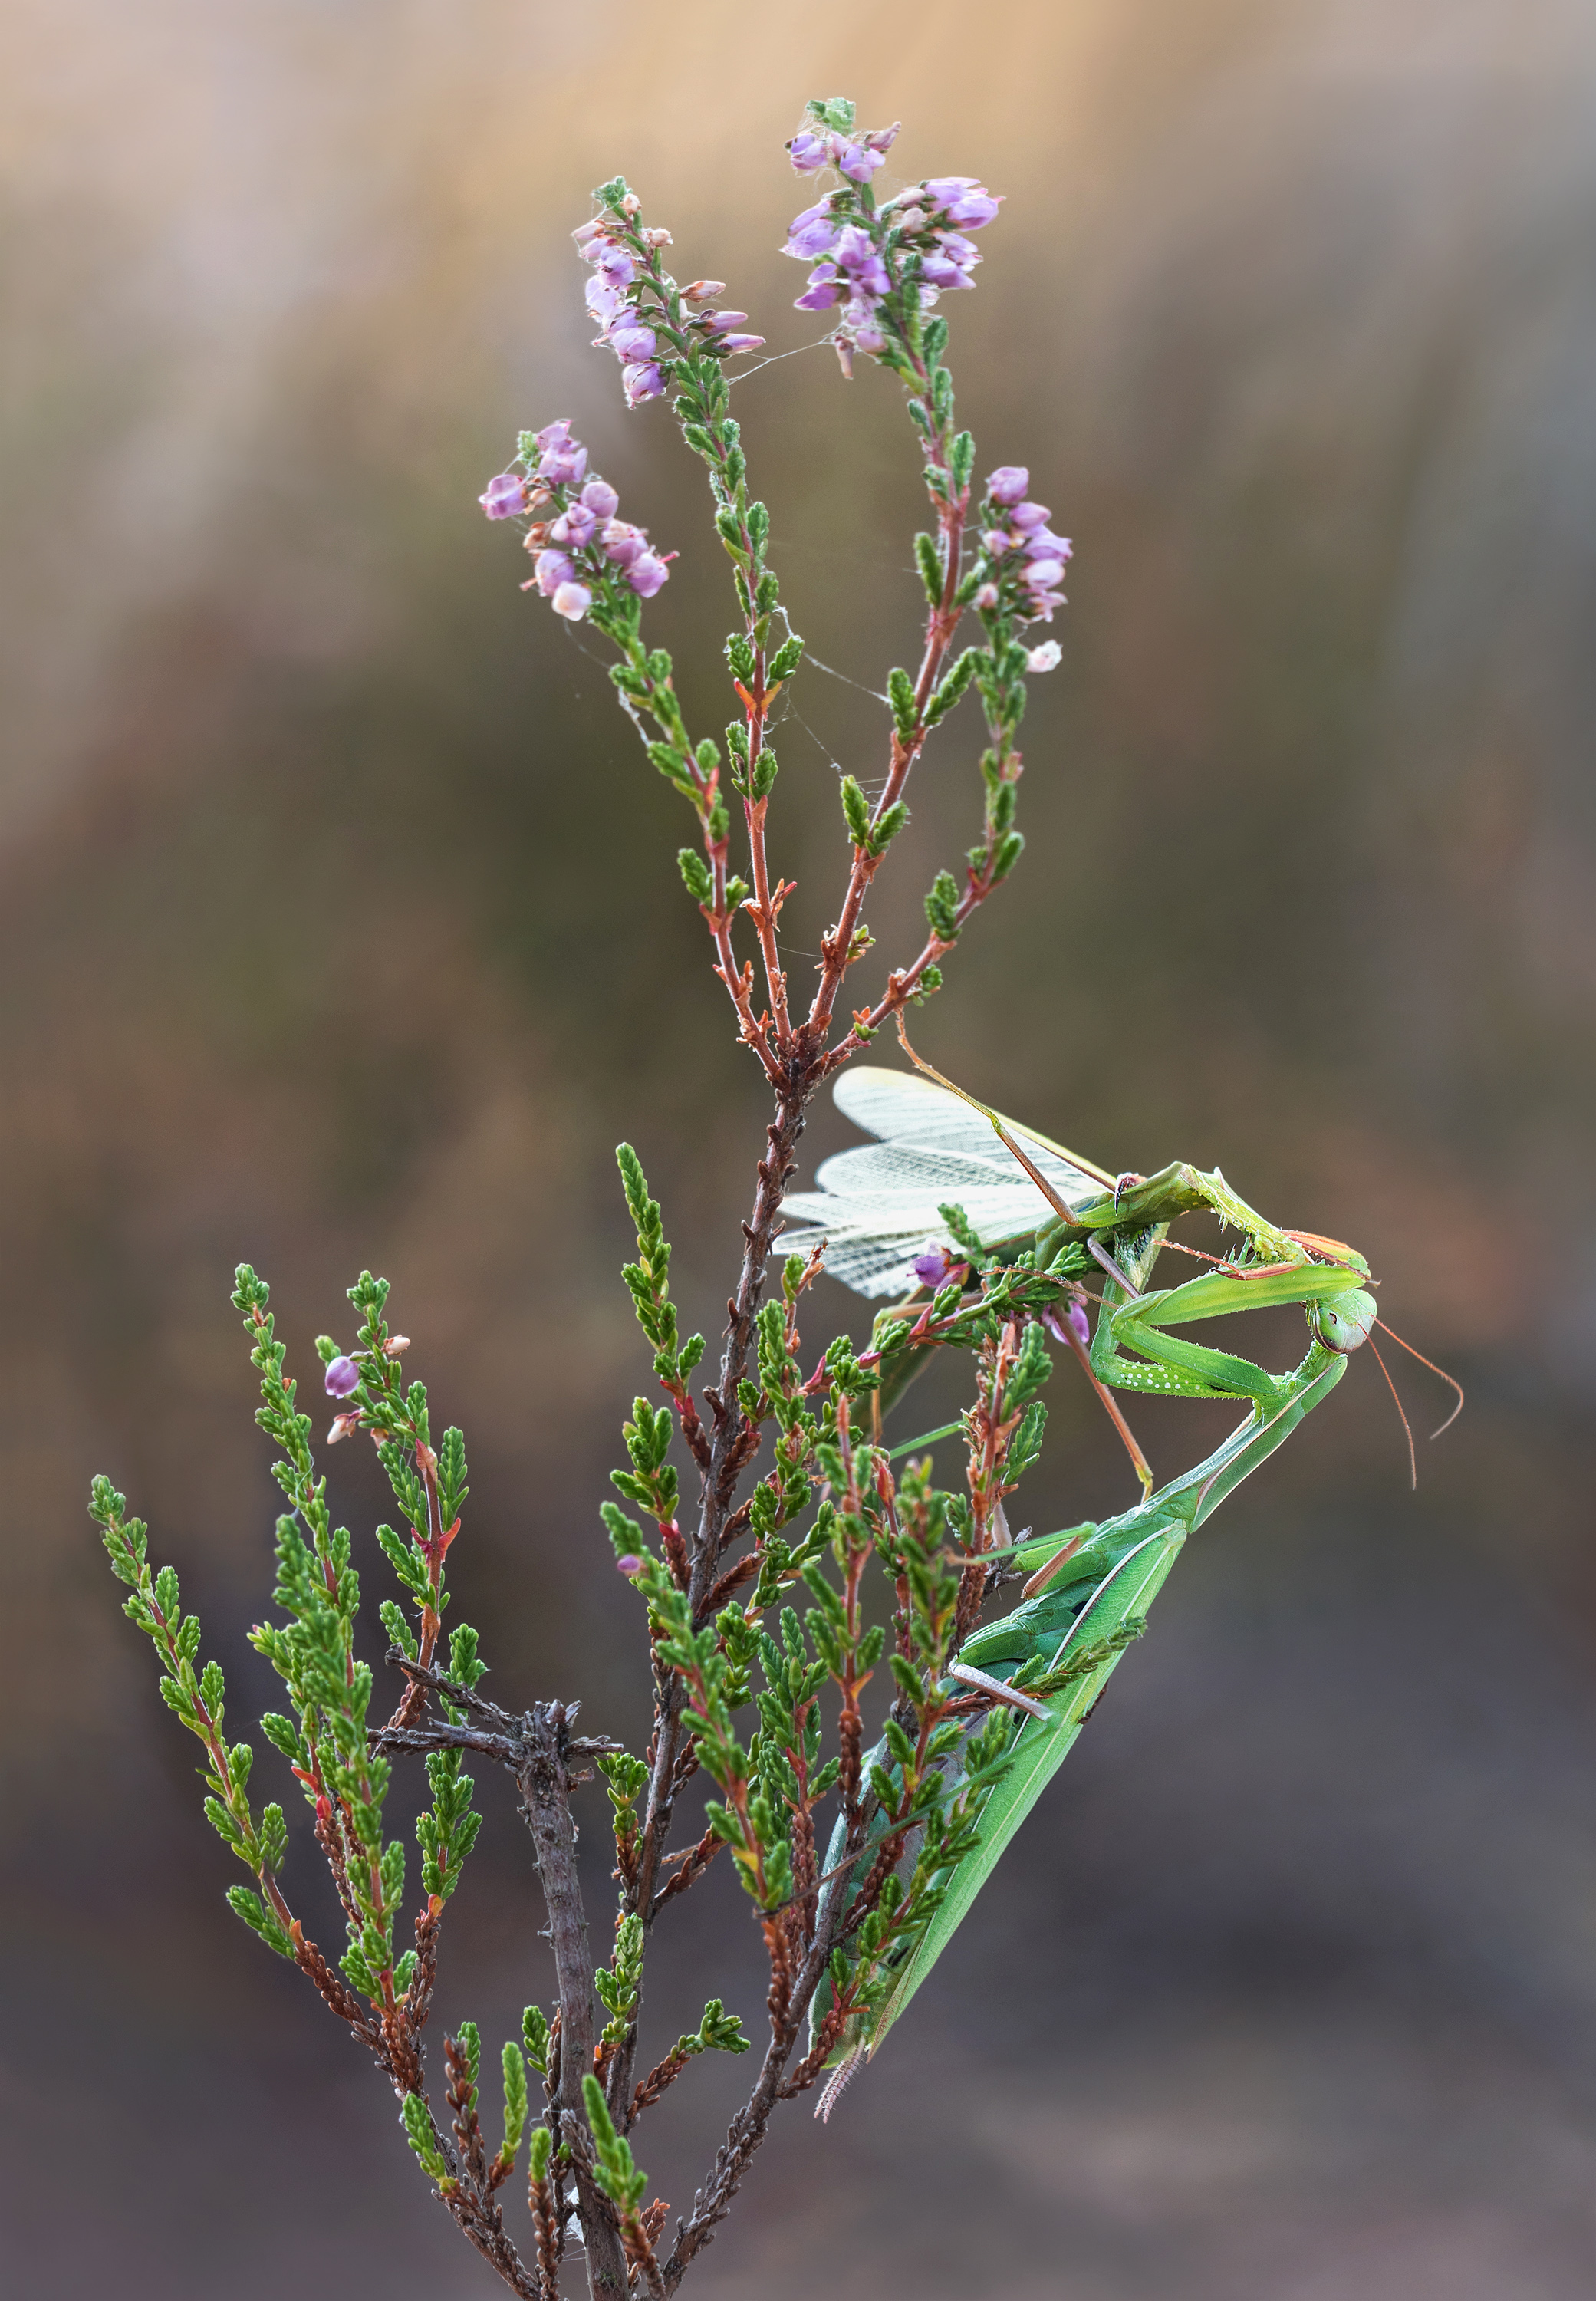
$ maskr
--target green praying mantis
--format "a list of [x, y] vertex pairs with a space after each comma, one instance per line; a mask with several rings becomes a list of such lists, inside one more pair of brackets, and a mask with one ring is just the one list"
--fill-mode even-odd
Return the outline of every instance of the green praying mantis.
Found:
[[[932, 1881], [930, 1921], [904, 1949], [868, 2019], [849, 2022], [831, 2057], [837, 2072], [820, 2104], [825, 2115], [851, 2071], [876, 2051], [943, 1951], [992, 1870], [1069, 1751], [1188, 1537], [1333, 1389], [1377, 1322], [1374, 1281], [1363, 1256], [1343, 1243], [1272, 1225], [1237, 1195], [1221, 1175], [1176, 1162], [1153, 1176], [1113, 1176], [1071, 1150], [986, 1109], [912, 1056], [927, 1078], [865, 1067], [844, 1074], [834, 1092], [839, 1108], [882, 1141], [825, 1161], [814, 1192], [790, 1196], [787, 1208], [814, 1226], [783, 1244], [802, 1249], [825, 1238], [829, 1269], [866, 1295], [912, 1290], [888, 1318], [911, 1315], [916, 1251], [976, 1240], [999, 1265], [1025, 1258], [1054, 1276], [1099, 1278], [1097, 1320], [1088, 1337], [1081, 1314], [1050, 1327], [1070, 1344], [1117, 1426], [1143, 1488], [1141, 1502], [1117, 1517], [984, 1552], [989, 1560], [1033, 1569], [1016, 1611], [973, 1630], [949, 1665], [949, 1679], [1020, 1711], [1006, 1767], [983, 1800], [974, 1845]], [[1161, 1487], [1112, 1395], [1115, 1391], [1238, 1402], [1245, 1417], [1213, 1454]], [[1298, 1305], [1308, 1327], [1307, 1355], [1282, 1374], [1175, 1331], [1223, 1316]], [[1201, 1209], [1240, 1235], [1241, 1246], [1184, 1283], [1155, 1290], [1148, 1283], [1178, 1217]], [[882, 1360], [883, 1409], [895, 1402], [931, 1350], [912, 1335]], [[840, 1819], [825, 1862], [829, 1890], [847, 1904], [868, 1862], [846, 1860], [846, 1830]], [[865, 1854], [890, 1834], [880, 1805], [871, 1818]], [[896, 1779], [885, 1739], [870, 1759]], [[816, 2029], [831, 2001], [823, 1990], [811, 2020]], [[957, 1787], [961, 1759], [946, 1770]]]

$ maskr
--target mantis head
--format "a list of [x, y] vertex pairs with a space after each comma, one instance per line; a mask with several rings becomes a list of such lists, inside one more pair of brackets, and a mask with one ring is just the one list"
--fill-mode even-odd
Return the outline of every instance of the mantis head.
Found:
[[1318, 1341], [1332, 1351], [1343, 1355], [1361, 1346], [1368, 1338], [1376, 1320], [1377, 1306], [1372, 1294], [1362, 1289], [1355, 1289], [1308, 1306], [1308, 1326]]

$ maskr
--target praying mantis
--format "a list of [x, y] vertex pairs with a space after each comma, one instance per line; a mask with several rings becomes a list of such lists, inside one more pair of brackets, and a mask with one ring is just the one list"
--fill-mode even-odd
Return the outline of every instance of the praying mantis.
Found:
[[[949, 1666], [949, 1679], [1020, 1709], [1007, 1769], [984, 1797], [974, 1845], [933, 1880], [934, 1910], [865, 2021], [849, 2022], [831, 2057], [838, 2071], [821, 2104], [823, 2114], [859, 2060], [873, 2054], [942, 1953], [993, 1868], [1068, 1753], [1124, 1649], [1135, 1638], [1184, 1541], [1333, 1390], [1377, 1321], [1374, 1282], [1365, 1258], [1343, 1243], [1274, 1226], [1237, 1196], [1221, 1174], [1175, 1162], [1151, 1177], [1111, 1176], [1078, 1154], [985, 1109], [912, 1056], [925, 1078], [861, 1067], [843, 1075], [833, 1092], [839, 1108], [882, 1141], [836, 1155], [818, 1169], [815, 1192], [789, 1196], [787, 1209], [814, 1226], [782, 1244], [801, 1250], [825, 1239], [828, 1268], [867, 1296], [915, 1286], [915, 1250], [958, 1253], [973, 1238], [1001, 1265], [1025, 1257], [1049, 1275], [1099, 1278], [1098, 1317], [1088, 1340], [1082, 1318], [1050, 1324], [1069, 1343], [1120, 1430], [1143, 1489], [1141, 1501], [1121, 1515], [983, 1553], [1032, 1571], [1017, 1610], [970, 1633]], [[1112, 1397], [1113, 1391], [1237, 1402], [1245, 1416], [1214, 1453], [1161, 1487]], [[1306, 1356], [1282, 1374], [1172, 1330], [1243, 1311], [1298, 1305], [1309, 1330]], [[1241, 1250], [1174, 1287], [1150, 1289], [1148, 1282], [1179, 1216], [1201, 1209], [1241, 1235]], [[931, 1350], [911, 1340], [882, 1359], [883, 1405], [893, 1404]], [[845, 1828], [840, 1819], [824, 1866], [846, 1907], [863, 1862], [844, 1870]], [[914, 1293], [886, 1316], [899, 1321], [913, 1309]], [[891, 1772], [884, 1738], [870, 1761]], [[871, 1821], [875, 1842], [888, 1833], [879, 1813]]]

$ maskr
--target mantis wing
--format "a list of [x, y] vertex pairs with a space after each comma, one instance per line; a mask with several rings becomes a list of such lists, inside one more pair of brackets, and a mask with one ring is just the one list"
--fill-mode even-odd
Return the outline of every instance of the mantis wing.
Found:
[[[827, 1243], [827, 1270], [856, 1291], [875, 1299], [913, 1289], [912, 1258], [928, 1244], [955, 1245], [940, 1208], [957, 1201], [982, 1240], [990, 1244], [1024, 1235], [1052, 1219], [1053, 1208], [998, 1138], [989, 1122], [960, 1099], [917, 1075], [856, 1066], [843, 1074], [832, 1090], [838, 1108], [881, 1142], [840, 1152], [821, 1164], [815, 1191], [788, 1194], [785, 1210], [806, 1227], [781, 1238], [781, 1252], [806, 1252], [823, 1237]], [[1084, 1204], [1102, 1196], [1102, 1184], [1056, 1147], [1016, 1126], [1012, 1131], [1025, 1137], [1037, 1167], [1066, 1203]]]

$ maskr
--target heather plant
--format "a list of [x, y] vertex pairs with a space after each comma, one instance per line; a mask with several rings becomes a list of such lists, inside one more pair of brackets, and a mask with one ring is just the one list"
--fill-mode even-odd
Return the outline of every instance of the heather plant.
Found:
[[[694, 823], [677, 860], [744, 1045], [764, 1071], [773, 1105], [740, 1233], [717, 1376], [694, 1389], [705, 1338], [680, 1333], [661, 1210], [630, 1145], [617, 1158], [638, 1253], [623, 1270], [657, 1390], [634, 1402], [599, 1538], [637, 1595], [636, 1660], [653, 1692], [647, 1747], [573, 1729], [574, 1686], [512, 1708], [484, 1698], [478, 1632], [449, 1616], [448, 1564], [469, 1493], [462, 1432], [434, 1431], [427, 1385], [405, 1377], [385, 1282], [366, 1273], [351, 1290], [353, 1339], [319, 1342], [332, 1442], [363, 1435], [390, 1481], [398, 1523], [374, 1531], [397, 1590], [377, 1607], [387, 1652], [363, 1658], [355, 1542], [333, 1516], [263, 1279], [241, 1266], [235, 1286], [288, 1510], [277, 1522], [275, 1613], [251, 1634], [285, 1691], [260, 1728], [302, 1793], [347, 1928], [336, 1959], [310, 1940], [290, 1902], [284, 1809], [252, 1800], [253, 1745], [227, 1738], [223, 1674], [120, 1494], [98, 1478], [92, 1503], [132, 1619], [155, 1642], [164, 1701], [205, 1747], [207, 1818], [249, 1876], [227, 1898], [267, 1949], [296, 1963], [381, 2069], [422, 2177], [504, 2282], [520, 2296], [672, 2294], [726, 2214], [778, 2105], [815, 2089], [823, 2112], [888, 2034], [1094, 1706], [1188, 1535], [1330, 1390], [1375, 1320], [1366, 1264], [1346, 1245], [1266, 1222], [1214, 1172], [1115, 1173], [972, 1102], [911, 1054], [905, 1010], [931, 998], [967, 925], [1015, 867], [1026, 684], [1060, 660], [1049, 638], [1070, 548], [1015, 464], [975, 481], [975, 441], [957, 425], [942, 297], [970, 287], [999, 199], [970, 177], [930, 177], [879, 196], [898, 127], [860, 133], [848, 102], [814, 102], [788, 148], [793, 169], [826, 188], [791, 223], [786, 253], [810, 266], [798, 307], [823, 314], [845, 377], [865, 357], [899, 378], [922, 459], [929, 516], [912, 549], [925, 602], [920, 663], [887, 673], [881, 759], [839, 782], [840, 892], [806, 994], [789, 983], [780, 925], [790, 887], [769, 861], [779, 699], [806, 660], [769, 561], [770, 514], [749, 491], [731, 364], [761, 347], [710, 279], [679, 287], [638, 196], [615, 178], [576, 234], [590, 311], [633, 409], [662, 399], [705, 468], [735, 611], [724, 651], [736, 710], [721, 737], [689, 729], [666, 653], [645, 639], [645, 610], [675, 561], [630, 520], [564, 417], [528, 433], [480, 500], [534, 555], [527, 587], [608, 645], [616, 699]], [[430, 2071], [423, 2048], [446, 1914], [480, 1828], [467, 1763], [505, 1768], [517, 1785], [547, 1911], [556, 1992], [498, 2052], [502, 2110], [484, 2106], [480, 2032], [464, 2021]], [[970, 696], [978, 710], [975, 841], [925, 895], [926, 939], [854, 1007], [843, 996], [872, 948], [864, 914], [931, 737]], [[769, 1985], [757, 2019], [715, 2000], [652, 2062], [640, 2050], [649, 1942], [716, 1860], [729, 1859], [764, 1939]], [[1055, 1349], [1109, 1411], [1134, 1471], [1137, 1500], [1110, 1520], [1012, 1537], [1009, 1500], [1041, 1452]], [[633, 2151], [639, 2128], [698, 2055], [756, 2050], [750, 2089], [674, 2232]], [[1234, 1399], [1243, 1418], [1217, 1451], [1160, 1487], [1115, 1393]], [[1304, 1309], [1307, 1355], [1279, 1376], [1171, 1329], [1282, 1302]], [[890, 1446], [885, 1420], [936, 1351], [965, 1363], [969, 1403], [940, 1431]], [[808, 1106], [825, 1085], [877, 1142], [838, 1155], [803, 1194], [790, 1191]], [[803, 1339], [823, 1269], [886, 1305], [863, 1338]], [[425, 1768], [418, 1895], [383, 1812], [397, 1762]], [[579, 1878], [572, 1793], [602, 1778], [611, 1840]], [[915, 1068], [869, 1067], [855, 1059], [891, 1024]], [[1222, 1226], [1215, 1251], [1171, 1234], [1186, 1217]], [[1197, 1259], [1197, 1276], [1154, 1288], [1166, 1251]], [[684, 1791], [705, 1776], [703, 1826], [676, 1827]], [[962, 1445], [961, 1479], [937, 1484], [935, 1445]], [[589, 1924], [617, 1886], [600, 1962]]]

